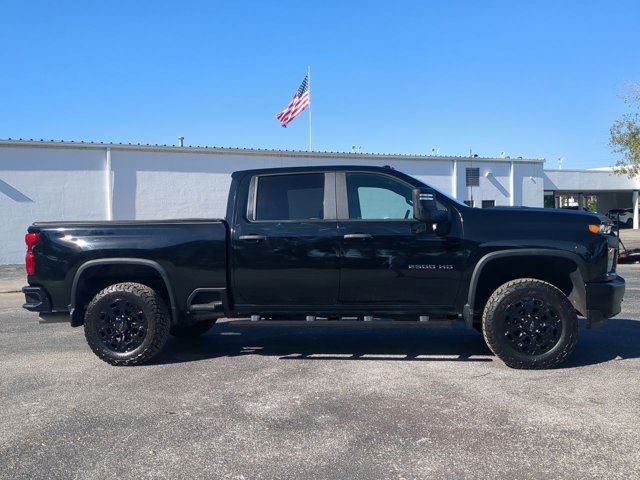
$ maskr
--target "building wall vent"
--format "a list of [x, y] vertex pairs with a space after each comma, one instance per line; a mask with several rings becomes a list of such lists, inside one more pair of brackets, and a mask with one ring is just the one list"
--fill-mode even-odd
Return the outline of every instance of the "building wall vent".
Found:
[[479, 168], [466, 168], [466, 186], [471, 187], [475, 186], [479, 186], [479, 179], [480, 177]]

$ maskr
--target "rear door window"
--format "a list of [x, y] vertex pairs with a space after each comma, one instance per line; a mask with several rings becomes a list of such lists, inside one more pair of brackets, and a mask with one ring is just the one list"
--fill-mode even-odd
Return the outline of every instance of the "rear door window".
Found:
[[322, 220], [324, 216], [324, 173], [311, 173], [308, 174], [268, 175], [258, 177], [255, 205], [255, 221], [263, 221]]

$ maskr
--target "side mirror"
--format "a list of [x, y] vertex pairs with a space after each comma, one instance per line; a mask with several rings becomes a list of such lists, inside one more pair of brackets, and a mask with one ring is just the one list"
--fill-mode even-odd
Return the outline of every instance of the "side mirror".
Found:
[[414, 219], [427, 223], [441, 223], [448, 219], [448, 212], [436, 209], [437, 207], [434, 190], [430, 188], [417, 188], [412, 190], [412, 194], [414, 211]]

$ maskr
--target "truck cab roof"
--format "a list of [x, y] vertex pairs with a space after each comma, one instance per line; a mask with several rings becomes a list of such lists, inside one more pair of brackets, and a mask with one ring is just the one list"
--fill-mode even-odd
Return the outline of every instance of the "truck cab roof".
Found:
[[390, 166], [353, 165], [317, 165], [313, 166], [285, 167], [277, 167], [257, 169], [242, 170], [234, 172], [231, 176], [244, 176], [248, 174], [257, 175], [285, 173], [298, 173], [324, 171], [375, 171], [385, 173], [393, 172], [399, 176], [404, 177], [406, 175], [394, 169]]

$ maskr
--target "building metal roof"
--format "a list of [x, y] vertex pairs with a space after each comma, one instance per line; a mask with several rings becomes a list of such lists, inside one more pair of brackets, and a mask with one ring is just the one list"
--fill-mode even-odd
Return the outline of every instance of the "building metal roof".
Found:
[[230, 147], [190, 145], [181, 146], [161, 144], [124, 143], [88, 141], [8, 138], [9, 139], [0, 139], [0, 147], [68, 148], [87, 149], [104, 149], [179, 153], [217, 153], [243, 155], [251, 155], [330, 158], [407, 160], [448, 160], [471, 161], [511, 162], [540, 163], [546, 162], [544, 158], [481, 157], [408, 154], [323, 151], [286, 150], [237, 147]]

